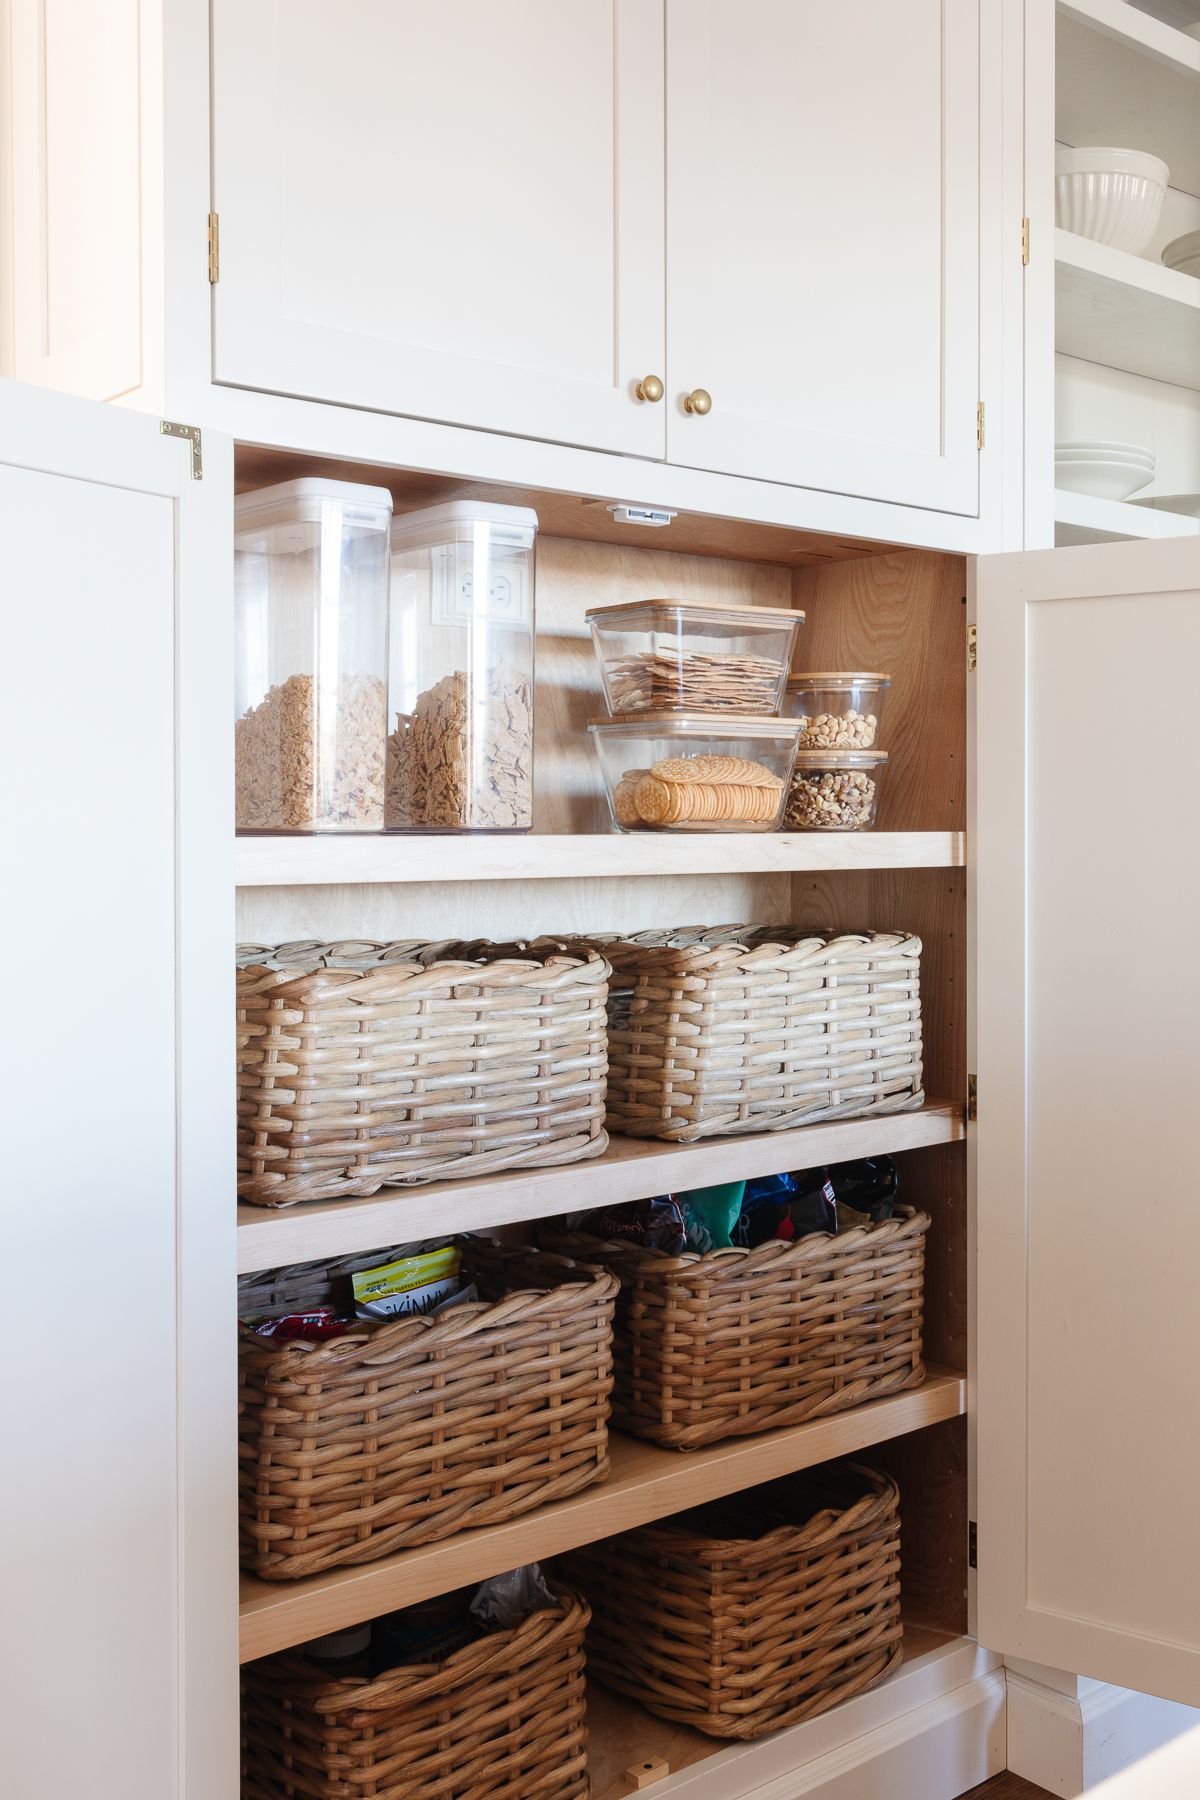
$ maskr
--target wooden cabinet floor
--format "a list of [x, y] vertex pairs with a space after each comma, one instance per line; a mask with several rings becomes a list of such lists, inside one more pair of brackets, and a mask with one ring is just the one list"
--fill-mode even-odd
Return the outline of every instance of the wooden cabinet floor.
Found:
[[959, 1800], [1040, 1800], [1048, 1791], [1027, 1781], [1010, 1771], [1005, 1771], [962, 1796]]

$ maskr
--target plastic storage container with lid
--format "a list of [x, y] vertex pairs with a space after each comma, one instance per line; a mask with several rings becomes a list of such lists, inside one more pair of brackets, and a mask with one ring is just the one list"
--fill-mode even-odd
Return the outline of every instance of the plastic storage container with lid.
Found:
[[796, 674], [787, 681], [786, 713], [801, 722], [800, 747], [809, 749], [855, 748], [867, 750], [874, 747], [891, 678], [883, 674], [854, 672]]
[[722, 715], [678, 714], [656, 711], [625, 719], [594, 721], [589, 727], [601, 761], [614, 825], [621, 831], [668, 830], [695, 832], [766, 832], [779, 828], [800, 730], [795, 721]]
[[779, 713], [797, 634], [805, 616], [803, 612], [764, 607], [651, 599], [592, 609], [586, 614], [602, 674], [607, 704], [614, 715], [651, 710], [731, 712], [748, 715], [773, 715]]
[[879, 786], [888, 758], [887, 753], [873, 750], [798, 750], [784, 817], [785, 830], [856, 830], [873, 828], [875, 822]]
[[240, 496], [235, 501], [235, 761], [237, 829], [244, 832], [363, 832], [383, 829], [386, 728], [388, 540], [391, 500], [387, 489], [305, 477]]
[[534, 549], [538, 516], [530, 509], [472, 501], [455, 501], [397, 516], [392, 522], [391, 633], [387, 775], [387, 828], [452, 832], [528, 831], [532, 828], [535, 619]]

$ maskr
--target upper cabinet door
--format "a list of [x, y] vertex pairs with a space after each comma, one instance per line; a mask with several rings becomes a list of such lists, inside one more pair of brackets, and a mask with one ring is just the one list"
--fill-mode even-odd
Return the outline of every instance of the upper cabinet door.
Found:
[[638, 381], [663, 374], [663, 0], [364, 0], [334, 8], [318, 0], [213, 0], [214, 203], [220, 219], [220, 281], [214, 288], [214, 374], [216, 381], [651, 457], [664, 454], [665, 406], [636, 398]]
[[[978, 0], [667, 0], [669, 457], [672, 462], [971, 515], [978, 511]], [[688, 413], [683, 398], [698, 388], [711, 395], [711, 411]]]
[[1196, 1388], [1200, 1357], [1200, 1215], [1196, 1162], [1200, 969], [1195, 932], [1200, 863], [1197, 805], [1200, 764], [1194, 709], [1169, 693], [1166, 674], [1200, 665], [1200, 542], [1184, 538], [981, 558], [978, 575], [977, 802], [972, 826], [977, 917], [978, 1637], [992, 1649], [1194, 1705], [1200, 1703], [1200, 1558], [1194, 1552], [1200, 1465]]

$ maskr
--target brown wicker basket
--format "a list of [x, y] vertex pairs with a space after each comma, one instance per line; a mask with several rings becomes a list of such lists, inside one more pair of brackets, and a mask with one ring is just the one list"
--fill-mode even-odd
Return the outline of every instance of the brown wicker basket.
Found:
[[790, 1243], [774, 1240], [751, 1250], [729, 1249], [680, 1255], [548, 1228], [542, 1239], [560, 1252], [610, 1269], [622, 1283], [614, 1325], [613, 1422], [639, 1436], [682, 1450], [826, 1415], [923, 1383], [922, 1350], [924, 1259], [929, 1216], [901, 1207], [893, 1220], [832, 1236], [819, 1232]]
[[262, 1206], [374, 1193], [382, 1186], [500, 1169], [565, 1164], [601, 1154], [607, 1143], [604, 1122], [608, 963], [595, 949], [515, 951], [503, 946], [350, 943], [301, 943], [238, 952], [238, 1193]]
[[579, 1596], [555, 1581], [560, 1606], [533, 1613], [512, 1630], [495, 1632], [454, 1652], [441, 1663], [401, 1665], [369, 1681], [315, 1677], [312, 1663], [293, 1652], [249, 1664], [243, 1671], [243, 1800], [457, 1800], [588, 1800], [583, 1641], [590, 1610]]
[[685, 1142], [716, 1135], [781, 1129], [819, 1121], [909, 1109], [922, 1104], [922, 1045], [919, 985], [921, 939], [900, 931], [841, 935], [806, 932], [797, 927], [723, 929], [646, 935], [622, 941], [594, 940], [611, 962], [607, 1123], [613, 1132]]
[[878, 1683], [901, 1658], [898, 1488], [890, 1478], [854, 1464], [836, 1464], [771, 1484], [575, 1552], [562, 1565], [592, 1603], [593, 1617], [587, 1640], [588, 1670], [603, 1683], [638, 1700], [652, 1712], [720, 1738], [749, 1739], [812, 1717]]
[[[263, 1578], [286, 1580], [439, 1539], [470, 1526], [500, 1523], [579, 1490], [607, 1476], [612, 1314], [618, 1283], [611, 1273], [536, 1251], [503, 1248], [484, 1239], [462, 1239], [463, 1272], [487, 1299], [457, 1305], [436, 1318], [408, 1318], [326, 1342], [274, 1342], [240, 1329], [239, 1477], [242, 1561]], [[273, 1303], [289, 1308], [329, 1301], [337, 1277], [391, 1259], [388, 1251], [331, 1264], [312, 1264], [241, 1280], [238, 1305], [243, 1315]]]

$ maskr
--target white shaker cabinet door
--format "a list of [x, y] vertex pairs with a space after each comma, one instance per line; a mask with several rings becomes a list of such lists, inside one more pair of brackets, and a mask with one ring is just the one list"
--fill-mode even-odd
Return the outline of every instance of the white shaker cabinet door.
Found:
[[1195, 1545], [1200, 1468], [1197, 1385], [1200, 1368], [1200, 1178], [1196, 1175], [1199, 1075], [1200, 738], [1186, 684], [1200, 661], [1200, 543], [1190, 538], [984, 557], [978, 566], [977, 795], [972, 831], [977, 922], [977, 1321], [978, 1637], [993, 1650], [1200, 1706], [1200, 1556]]
[[662, 456], [665, 406], [634, 394], [644, 376], [664, 376], [662, 0], [352, 0], [213, 0], [212, 21], [214, 203], [220, 220], [220, 278], [214, 289], [214, 378], [219, 382], [610, 450]]
[[4, 961], [0, 1022], [0, 1120], [6, 1369], [0, 1385], [4, 1533], [0, 1537], [0, 1609], [8, 1651], [0, 1697], [5, 1792], [23, 1800], [222, 1800], [237, 1793], [236, 1396], [233, 1242], [231, 620], [232, 455], [228, 440], [205, 441], [203, 480], [191, 478], [188, 445], [161, 433], [157, 419], [0, 381], [0, 749], [6, 775], [0, 906]]
[[[667, 0], [669, 459], [687, 465], [969, 515], [978, 511], [979, 0]], [[683, 399], [699, 388], [712, 397], [710, 412], [687, 412]]]

